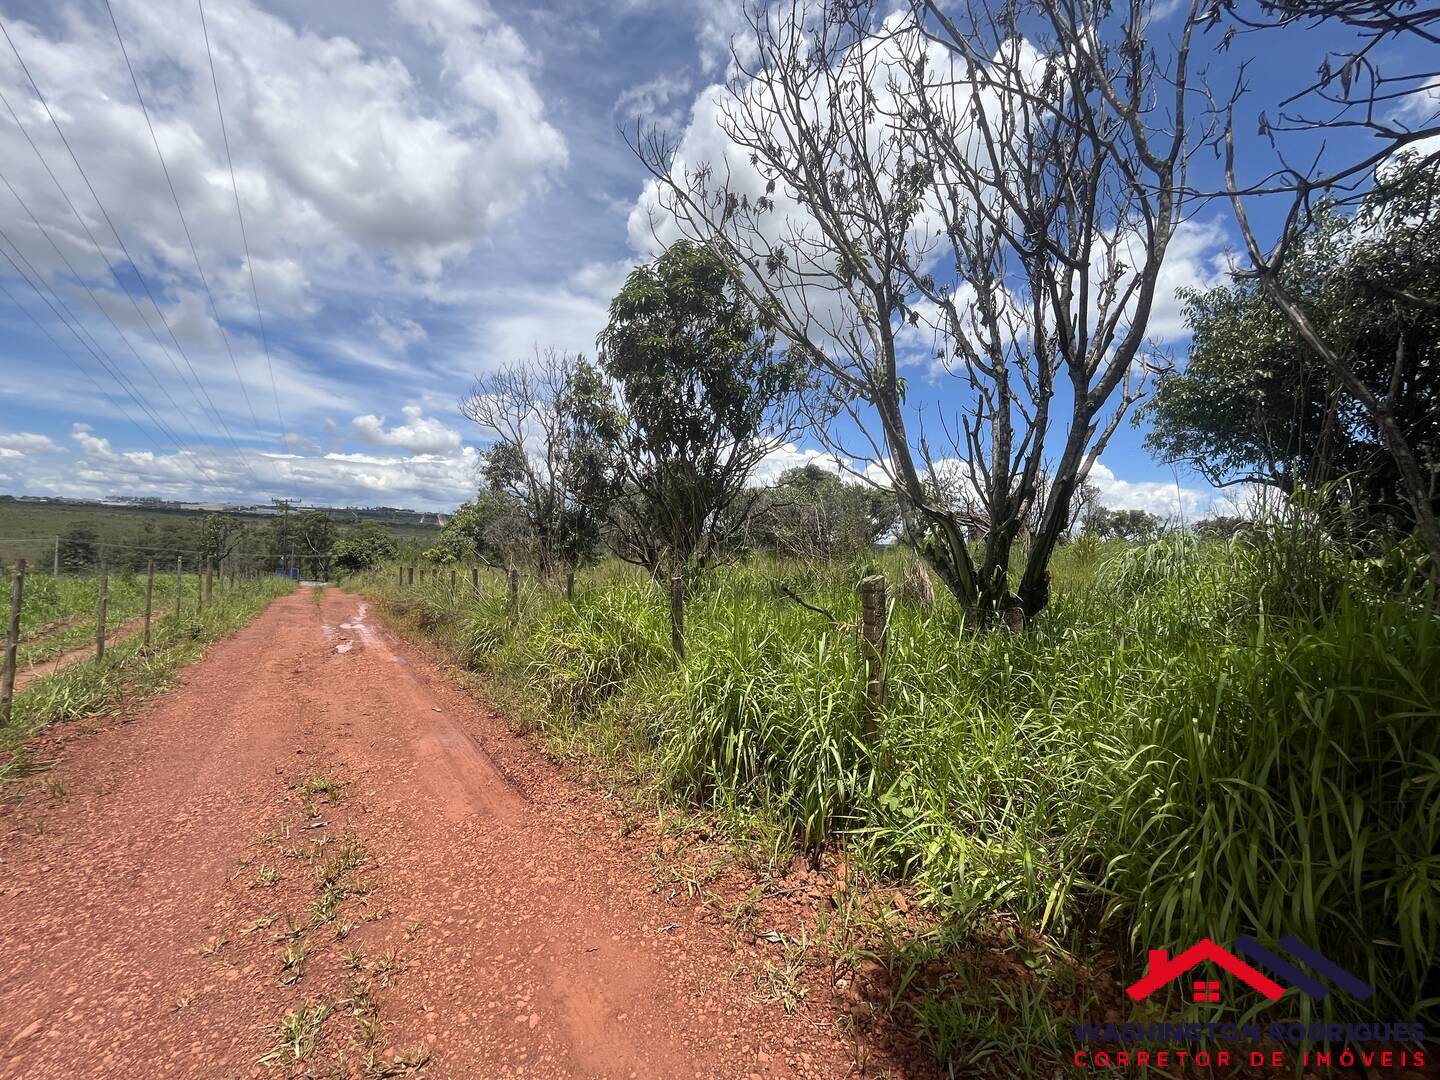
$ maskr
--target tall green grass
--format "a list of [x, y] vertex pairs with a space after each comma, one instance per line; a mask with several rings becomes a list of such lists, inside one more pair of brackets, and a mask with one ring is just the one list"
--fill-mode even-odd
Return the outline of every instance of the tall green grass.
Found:
[[[854, 626], [857, 581], [872, 565], [820, 568], [762, 562], [716, 571], [688, 602], [686, 659], [672, 656], [665, 599], [649, 580], [608, 566], [568, 603], [559, 591], [528, 585], [512, 625], [501, 580], [486, 582], [478, 599], [441, 581], [400, 590], [387, 570], [362, 583], [394, 615], [442, 640], [561, 745], [611, 756], [676, 799], [763, 819], [802, 849], [840, 841], [877, 872], [913, 882], [957, 933], [1000, 912], [1073, 948], [1118, 940], [1133, 975], [1146, 948], [1181, 948], [1200, 938], [1299, 936], [1376, 985], [1377, 999], [1363, 1006], [1339, 994], [1327, 996], [1315, 1018], [1435, 1018], [1440, 1000], [1440, 641], [1433, 609], [1396, 587], [1396, 566], [1375, 567], [1313, 532], [1261, 529], [1226, 543], [1178, 536], [1140, 547], [1080, 541], [1060, 553], [1053, 604], [1025, 632], [969, 632], [944, 598], [928, 611], [897, 589], [888, 647], [889, 702], [876, 739], [866, 739]], [[839, 625], [780, 596], [777, 581], [838, 617]], [[903, 555], [882, 560], [892, 584], [904, 580]]]

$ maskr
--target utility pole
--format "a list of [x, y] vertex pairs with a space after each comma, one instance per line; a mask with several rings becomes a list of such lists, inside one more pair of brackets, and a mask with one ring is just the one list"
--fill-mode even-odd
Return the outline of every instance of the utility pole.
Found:
[[294, 559], [293, 544], [290, 543], [288, 528], [288, 514], [295, 501], [291, 499], [272, 498], [270, 502], [281, 510], [281, 528], [279, 546], [282, 558], [285, 559], [285, 568], [288, 572], [293, 565]]

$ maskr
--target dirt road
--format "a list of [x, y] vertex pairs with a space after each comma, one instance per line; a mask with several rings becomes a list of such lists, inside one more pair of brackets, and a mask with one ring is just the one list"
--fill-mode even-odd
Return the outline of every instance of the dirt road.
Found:
[[284, 598], [186, 674], [182, 687], [93, 732], [70, 728], [36, 748], [58, 762], [27, 799], [0, 812], [0, 1076], [33, 1078], [287, 1075], [408, 1075], [478, 1078], [576, 1076], [661, 1078], [848, 1075], [854, 1052], [825, 1017], [763, 1003], [731, 928], [703, 913], [683, 890], [656, 891], [651, 839], [627, 835], [601, 796], [567, 780], [539, 751], [461, 693], [431, 659], [380, 628], [355, 596], [305, 590]]

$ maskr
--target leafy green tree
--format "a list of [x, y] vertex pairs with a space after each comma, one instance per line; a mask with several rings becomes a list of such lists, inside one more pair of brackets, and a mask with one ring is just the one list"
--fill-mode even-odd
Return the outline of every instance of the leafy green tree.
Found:
[[892, 491], [845, 480], [831, 471], [811, 464], [786, 470], [766, 493], [755, 516], [751, 534], [758, 544], [773, 551], [802, 558], [833, 560], [866, 550], [896, 528], [900, 514]]
[[200, 527], [199, 536], [200, 560], [209, 559], [216, 566], [242, 547], [249, 534], [245, 523], [234, 516], [218, 513], [211, 513], [206, 516]]
[[279, 516], [271, 522], [268, 539], [270, 556], [277, 566], [294, 566], [299, 568], [302, 576], [310, 578], [327, 576], [330, 564], [330, 554], [337, 536], [337, 528], [330, 516], [322, 511], [312, 511], [302, 514], [289, 516], [288, 522]]
[[397, 557], [399, 549], [393, 534], [383, 525], [374, 521], [357, 524], [334, 542], [330, 554], [332, 565], [342, 573], [356, 573], [372, 568]]
[[1197, 521], [1194, 526], [1194, 530], [1199, 536], [1215, 539], [1227, 539], [1243, 532], [1251, 526], [1251, 522], [1245, 518], [1231, 515], [1217, 514]]
[[807, 384], [807, 367], [792, 355], [775, 351], [775, 336], [746, 296], [735, 288], [731, 269], [715, 249], [682, 239], [651, 263], [634, 269], [610, 306], [609, 323], [600, 336], [602, 369], [618, 390], [623, 421], [615, 432], [613, 461], [620, 495], [612, 504], [610, 540], [617, 554], [658, 574], [663, 569], [697, 572], [732, 548], [758, 504], [760, 491], [747, 485], [759, 461], [798, 431], [799, 396]]
[[[1231, 284], [1185, 296], [1193, 340], [1188, 367], [1161, 379], [1146, 413], [1153, 423], [1146, 447], [1167, 461], [1187, 461], [1215, 484], [1259, 483], [1289, 494], [1346, 477], [1348, 496], [1371, 520], [1387, 519], [1405, 528], [1415, 527], [1418, 509], [1440, 510], [1440, 278], [1440, 182], [1433, 180], [1391, 196], [1382, 185], [1353, 218], [1322, 210], [1293, 239], [1278, 282], [1281, 296], [1296, 309], [1288, 315], [1272, 291], [1250, 276], [1238, 276]], [[1406, 480], [1406, 459], [1421, 481]], [[1293, 314], [1316, 340], [1301, 333]]]
[[1159, 533], [1162, 522], [1157, 516], [1141, 509], [1112, 509], [1096, 505], [1085, 522], [1085, 531], [1102, 539], [1121, 539], [1137, 542], [1153, 540]]
[[474, 500], [462, 504], [448, 519], [434, 545], [424, 553], [428, 560], [444, 563], [457, 563], [476, 560], [499, 566], [521, 561], [526, 552], [533, 550], [533, 535], [525, 512], [518, 499], [502, 491], [482, 489]]
[[76, 572], [90, 569], [97, 565], [99, 545], [97, 533], [85, 526], [76, 526], [69, 529], [59, 540], [59, 555], [62, 571]]

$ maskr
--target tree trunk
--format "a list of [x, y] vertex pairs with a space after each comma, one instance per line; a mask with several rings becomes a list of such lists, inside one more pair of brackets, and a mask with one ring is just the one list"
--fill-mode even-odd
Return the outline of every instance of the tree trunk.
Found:
[[1393, 415], [1388, 399], [1382, 401], [1320, 336], [1298, 304], [1270, 272], [1260, 278], [1267, 292], [1304, 340], [1363, 407], [1375, 422], [1397, 467], [1403, 487], [1415, 513], [1416, 526], [1430, 558], [1431, 581], [1440, 586], [1440, 521], [1435, 514], [1418, 460]]

